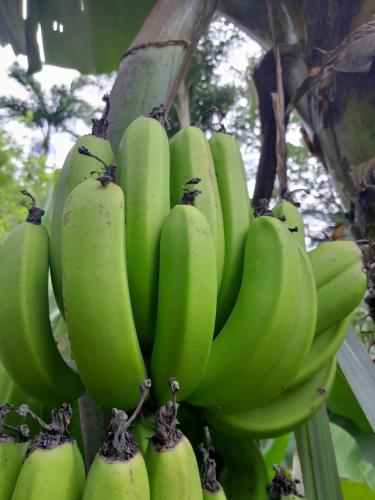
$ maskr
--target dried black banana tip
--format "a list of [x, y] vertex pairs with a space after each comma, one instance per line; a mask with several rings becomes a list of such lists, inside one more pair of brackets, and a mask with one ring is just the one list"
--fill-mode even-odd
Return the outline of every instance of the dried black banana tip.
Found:
[[21, 189], [20, 192], [25, 196], [29, 197], [32, 201], [32, 205], [28, 210], [28, 214], [26, 219], [26, 223], [27, 222], [37, 225], [40, 225], [41, 223], [42, 218], [45, 213], [46, 212], [42, 209], [36, 206], [36, 202], [34, 197], [31, 195], [29, 191], [25, 189]]
[[153, 108], [152, 109], [148, 116], [158, 121], [166, 130], [170, 130], [171, 128], [171, 124], [167, 116], [166, 111], [164, 104], [160, 104], [160, 105]]
[[195, 199], [202, 193], [199, 189], [190, 190], [189, 186], [192, 185], [196, 185], [200, 183], [201, 179], [197, 177], [191, 179], [185, 183], [182, 187], [184, 193], [180, 202], [178, 203], [181, 205], [190, 205], [194, 206]]
[[107, 139], [107, 132], [109, 124], [108, 117], [109, 112], [110, 108], [110, 103], [109, 94], [105, 94], [102, 98], [102, 101], [106, 104], [101, 118], [97, 119], [93, 118], [92, 120], [92, 130], [91, 134], [96, 137]]
[[80, 146], [78, 149], [78, 152], [83, 155], [95, 159], [102, 164], [102, 172], [94, 171], [91, 172], [91, 176], [95, 173], [99, 175], [97, 179], [99, 183], [100, 182], [103, 187], [107, 186], [110, 182], [114, 183], [116, 174], [117, 166], [113, 164], [107, 165], [102, 159], [95, 155], [90, 152], [88, 148], [84, 146]]

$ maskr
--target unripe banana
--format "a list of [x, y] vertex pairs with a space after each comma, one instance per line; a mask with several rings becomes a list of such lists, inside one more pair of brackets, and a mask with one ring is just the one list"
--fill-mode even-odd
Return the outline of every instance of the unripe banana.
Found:
[[[0, 255], [0, 281], [2, 285], [0, 292], [0, 354], [1, 360], [10, 376], [21, 389], [32, 397], [44, 402], [54, 404], [62, 401], [75, 399], [83, 393], [84, 389], [78, 376], [64, 362], [57, 348], [53, 336], [49, 316], [48, 293], [48, 252], [49, 244], [47, 231], [40, 223], [41, 210], [34, 207], [34, 201], [27, 220], [12, 231], [3, 245]], [[35, 209], [40, 211], [35, 217]]]
[[324, 366], [328, 363], [331, 358], [336, 354], [347, 334], [351, 321], [351, 314], [327, 330], [319, 335], [315, 336], [310, 349], [304, 360], [301, 368], [292, 382], [288, 386], [288, 390], [301, 384], [310, 378]]
[[155, 434], [150, 440], [145, 456], [145, 460], [149, 479], [151, 500], [203, 500], [203, 495], [197, 461], [192, 447], [188, 439], [182, 433], [178, 426], [177, 414], [178, 406], [176, 395], [179, 389], [179, 385], [175, 379], [169, 379], [173, 395], [173, 400], [162, 406], [159, 410], [155, 420]]
[[358, 306], [362, 299], [366, 290], [367, 284], [366, 276], [362, 269], [362, 263], [361, 252], [358, 246], [352, 241], [333, 241], [320, 244], [317, 248], [308, 253], [308, 256], [314, 272], [317, 287], [318, 309], [317, 317], [316, 334], [323, 332], [344, 318], [349, 314]]
[[197, 387], [205, 370], [211, 349], [215, 320], [217, 291], [216, 280], [215, 249], [208, 224], [203, 214], [192, 205], [177, 205], [170, 212], [163, 226], [160, 244], [160, 268], [157, 321], [155, 339], [151, 359], [151, 375], [154, 393], [159, 404], [163, 404], [169, 399], [168, 380], [173, 376], [180, 382], [179, 400], [183, 400], [190, 396]]
[[39, 422], [46, 430], [37, 435], [29, 448], [27, 457], [21, 469], [13, 494], [12, 500], [81, 500], [85, 483], [85, 470], [83, 460], [76, 442], [64, 436], [71, 417], [71, 409], [69, 405], [64, 404], [58, 410], [53, 411], [53, 419], [51, 424], [46, 424], [25, 405], [21, 406], [18, 411], [22, 416], [31, 416]]
[[54, 199], [50, 229], [50, 263], [53, 288], [57, 303], [61, 313], [65, 316], [63, 301], [62, 287], [61, 250], [61, 235], [63, 220], [63, 213], [66, 200], [73, 189], [84, 180], [90, 177], [90, 174], [98, 168], [97, 160], [79, 153], [79, 147], [87, 147], [92, 153], [102, 159], [105, 163], [110, 164], [114, 162], [114, 157], [110, 143], [106, 138], [106, 114], [108, 111], [109, 103], [107, 100], [107, 108], [104, 113], [103, 118], [99, 120], [93, 120], [93, 130], [91, 135], [85, 135], [79, 138], [76, 143], [69, 152], [62, 168], [54, 194]]
[[132, 458], [126, 460], [118, 461], [107, 460], [100, 455], [96, 456], [90, 468], [87, 479], [84, 494], [81, 500], [105, 500], [109, 499], [114, 500], [149, 500], [150, 496], [147, 472], [144, 460], [139, 450]]
[[142, 347], [151, 348], [153, 339], [156, 319], [159, 256], [159, 242], [161, 229], [163, 222], [170, 210], [170, 188], [169, 183], [170, 171], [169, 148], [167, 135], [164, 128], [155, 118], [140, 116], [131, 123], [126, 130], [120, 143], [118, 154], [119, 167], [118, 183], [123, 190], [126, 202], [126, 255], [130, 294], [137, 332]]
[[273, 207], [272, 212], [274, 216], [279, 218], [283, 220], [289, 228], [298, 242], [299, 242], [301, 246], [305, 251], [305, 241], [304, 224], [302, 215], [298, 207], [293, 203], [288, 200], [282, 199]]
[[63, 290], [67, 325], [77, 366], [88, 393], [103, 406], [127, 409], [135, 406], [138, 399], [138, 386], [145, 378], [146, 372], [135, 329], [130, 301], [125, 260], [125, 243], [124, 198], [121, 188], [111, 182], [107, 183], [109, 173], [96, 180], [89, 179], [81, 183], [72, 192], [65, 205], [62, 236]]
[[254, 220], [250, 226], [246, 242], [244, 270], [241, 287], [235, 306], [228, 320], [219, 334], [214, 340], [208, 364], [202, 380], [198, 388], [189, 399], [189, 403], [200, 406], [221, 406], [230, 402], [232, 411], [245, 411], [247, 407], [247, 397], [251, 402], [251, 391], [262, 379], [269, 370], [277, 361], [278, 356], [284, 345], [293, 342], [292, 334], [300, 304], [299, 299], [301, 292], [301, 270], [298, 246], [285, 225], [274, 217], [262, 216]]
[[7, 418], [10, 411], [11, 413], [14, 405], [8, 404], [1, 404], [0, 407], [0, 500], [10, 500], [20, 471], [26, 454], [29, 443], [27, 436], [28, 434], [28, 429], [24, 426], [23, 432], [24, 438], [21, 433], [16, 437], [11, 436], [7, 431], [4, 421], [7, 420], [7, 424], [9, 424], [9, 419]]
[[209, 143], [214, 163], [222, 210], [225, 241], [225, 253], [223, 273], [217, 304], [216, 330], [220, 330], [227, 319], [235, 303], [241, 283], [245, 242], [247, 232], [252, 218], [252, 214], [246, 180], [246, 175], [240, 150], [234, 137], [228, 133], [216, 132], [209, 141]]
[[148, 394], [151, 381], [146, 379], [141, 386], [141, 398], [130, 420], [124, 411], [112, 409], [112, 417], [108, 427], [108, 432], [104, 443], [94, 459], [89, 471], [82, 500], [150, 500], [150, 495], [148, 477], [144, 459], [131, 433], [129, 433], [128, 428], [138, 415], [144, 401]]
[[229, 500], [268, 500], [269, 497], [267, 492], [268, 478], [266, 466], [263, 457], [255, 440], [248, 438], [237, 438], [223, 434], [213, 430], [212, 433], [213, 442], [223, 461], [227, 471], [224, 486]]
[[231, 414], [225, 414], [218, 408], [206, 410], [206, 417], [214, 429], [234, 437], [249, 437], [268, 438], [282, 435], [288, 433], [308, 419], [328, 397], [331, 388], [335, 377], [336, 367], [336, 362], [335, 358], [302, 384], [286, 391], [270, 402], [258, 408], [243, 413]]
[[203, 500], [203, 494], [200, 482], [198, 467], [194, 453], [190, 443], [186, 437], [182, 435], [176, 444], [171, 448], [156, 448], [151, 439], [145, 457], [150, 486], [150, 496], [151, 500]]
[[[301, 292], [299, 297], [300, 303], [299, 310], [290, 334], [292, 341], [286, 342], [276, 361], [270, 368], [259, 384], [251, 389], [250, 395], [246, 397], [247, 405], [248, 410], [262, 406], [276, 397], [288, 388], [294, 380], [306, 366], [306, 357], [309, 357], [314, 336], [315, 330], [317, 305], [316, 290], [314, 277], [311, 266], [305, 252], [299, 244], [298, 246], [299, 255], [301, 270], [300, 277], [301, 281], [300, 288]], [[230, 401], [222, 406], [223, 412], [233, 413]], [[337, 351], [331, 353], [320, 366], [323, 366]]]
[[4, 441], [0, 439], [0, 498], [3, 500], [10, 500], [20, 471], [25, 458], [29, 442], [17, 442], [12, 438], [8, 438], [8, 440]]
[[223, 217], [219, 194], [211, 152], [208, 142], [200, 128], [194, 126], [190, 126], [180, 130], [170, 141], [171, 167], [170, 185], [171, 207], [173, 207], [180, 202], [181, 196], [181, 189], [187, 181], [193, 178], [197, 178], [201, 179], [200, 189], [202, 193], [196, 201], [195, 205], [205, 216], [208, 222], [214, 242], [216, 251], [217, 281], [219, 290], [223, 272], [225, 248], [224, 238]]
[[84, 488], [85, 480], [85, 473], [83, 461], [77, 445], [75, 441], [68, 441], [52, 449], [47, 450], [40, 448], [30, 453], [26, 459], [21, 469], [13, 494], [12, 500], [81, 500]]

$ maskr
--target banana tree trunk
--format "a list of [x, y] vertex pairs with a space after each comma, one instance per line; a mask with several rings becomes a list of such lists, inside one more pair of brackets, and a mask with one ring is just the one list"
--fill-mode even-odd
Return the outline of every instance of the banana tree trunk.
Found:
[[169, 109], [176, 95], [179, 85], [187, 71], [199, 39], [214, 13], [219, 0], [159, 0], [153, 9], [128, 50], [124, 55], [120, 65], [119, 72], [110, 95], [111, 107], [109, 118], [109, 136], [113, 147], [116, 151], [124, 131], [128, 124], [137, 116], [150, 112], [153, 107], [163, 104]]

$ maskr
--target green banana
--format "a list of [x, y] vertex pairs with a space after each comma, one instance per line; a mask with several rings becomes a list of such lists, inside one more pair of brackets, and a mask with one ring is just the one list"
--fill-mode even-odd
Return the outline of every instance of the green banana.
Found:
[[267, 492], [268, 478], [266, 466], [262, 455], [256, 442], [250, 438], [237, 438], [232, 436], [228, 436], [215, 430], [211, 432], [214, 444], [222, 459], [226, 468], [226, 476], [224, 486], [227, 496], [229, 500], [268, 500], [269, 497]]
[[66, 320], [75, 359], [84, 384], [89, 394], [102, 406], [126, 409], [134, 407], [138, 399], [138, 388], [141, 381], [145, 379], [146, 372], [135, 328], [130, 301], [125, 260], [125, 225], [124, 198], [121, 188], [112, 182], [112, 168], [107, 168], [106, 172], [97, 180], [89, 179], [76, 186], [66, 202], [64, 213], [64, 222], [62, 232], [62, 254], [63, 286]]
[[140, 116], [131, 123], [126, 130], [120, 143], [118, 154], [119, 167], [118, 182], [124, 193], [126, 204], [126, 255], [130, 294], [136, 327], [141, 346], [145, 348], [151, 348], [153, 339], [156, 317], [159, 257], [159, 242], [161, 229], [163, 222], [170, 210], [169, 192], [170, 163], [168, 138], [164, 128], [155, 118]]
[[95, 155], [99, 157], [104, 161], [109, 164], [114, 162], [114, 157], [110, 143], [106, 138], [106, 127], [108, 123], [106, 119], [109, 108], [109, 101], [106, 96], [102, 99], [105, 100], [107, 105], [102, 118], [99, 120], [93, 120], [93, 129], [91, 135], [85, 135], [79, 138], [68, 154], [61, 171], [54, 194], [54, 198], [50, 228], [50, 262], [52, 283], [54, 292], [58, 306], [62, 315], [65, 315], [63, 301], [62, 287], [61, 238], [63, 219], [64, 206], [69, 195], [74, 188], [84, 180], [89, 177], [91, 173], [97, 169], [97, 163], [95, 159], [81, 155], [79, 152], [79, 147], [86, 147]]
[[195, 126], [190, 126], [180, 130], [170, 141], [171, 168], [170, 177], [170, 186], [171, 208], [179, 203], [181, 198], [181, 189], [191, 178], [198, 178], [202, 181], [201, 186], [202, 192], [201, 196], [197, 199], [195, 206], [206, 216], [213, 238], [216, 251], [217, 281], [219, 291], [223, 273], [225, 249], [224, 236], [223, 217], [220, 199], [211, 152], [208, 142], [201, 129]]
[[351, 321], [351, 315], [338, 322], [338, 323], [319, 335], [315, 336], [309, 352], [304, 360], [301, 368], [292, 382], [288, 385], [288, 389], [298, 386], [313, 376], [317, 372], [336, 354], [347, 334]]
[[5, 419], [9, 413], [13, 409], [13, 405], [7, 404], [3, 405], [0, 405], [0, 496], [1, 500], [10, 500], [20, 471], [26, 454], [29, 443], [28, 438], [28, 430], [26, 426], [22, 426], [18, 435], [18, 439], [9, 434], [6, 430]]
[[135, 423], [134, 427], [131, 428], [131, 432], [142, 454], [145, 455], [150, 438], [154, 435], [154, 429], [152, 424], [141, 420]]
[[313, 250], [307, 253], [314, 272], [317, 288], [318, 306], [316, 334], [319, 334], [338, 322], [352, 312], [360, 303], [365, 293], [367, 286], [366, 274], [362, 271], [362, 265], [361, 252], [358, 246], [352, 241], [333, 241], [323, 243]]
[[247, 186], [244, 166], [240, 150], [234, 137], [228, 133], [218, 132], [213, 134], [209, 142], [213, 159], [222, 208], [225, 242], [225, 252], [223, 274], [217, 304], [216, 330], [220, 329], [228, 318], [236, 300], [241, 283], [245, 242], [247, 232], [252, 218], [252, 214]]
[[[300, 307], [291, 331], [293, 341], [285, 343], [282, 350], [279, 355], [277, 360], [270, 368], [268, 372], [257, 385], [250, 390], [251, 394], [246, 397], [247, 405], [248, 410], [261, 406], [272, 400], [280, 394], [286, 389], [305, 367], [306, 359], [310, 352], [312, 343], [314, 338], [316, 319], [317, 304], [315, 282], [313, 273], [308, 259], [303, 249], [298, 245], [299, 256], [301, 267], [301, 282]], [[231, 414], [231, 401], [222, 406], [223, 411]], [[326, 360], [324, 364], [336, 353], [334, 351]]]
[[287, 200], [282, 199], [273, 207], [272, 212], [274, 216], [284, 220], [287, 225], [292, 232], [297, 241], [300, 243], [301, 247], [305, 250], [305, 241], [304, 224], [302, 215], [298, 207], [293, 203]]
[[208, 364], [202, 380], [198, 388], [188, 400], [192, 404], [200, 406], [220, 406], [230, 403], [230, 411], [246, 411], [248, 402], [252, 402], [251, 392], [275, 363], [284, 346], [294, 341], [292, 335], [300, 304], [299, 299], [301, 292], [301, 270], [298, 246], [285, 225], [274, 217], [262, 216], [255, 219], [250, 226], [246, 241], [243, 278], [238, 298], [232, 313], [218, 336], [214, 339]]
[[210, 425], [219, 431], [235, 437], [253, 437], [266, 438], [278, 436], [289, 432], [309, 418], [314, 412], [327, 398], [334, 381], [336, 368], [336, 362], [335, 358], [310, 378], [300, 385], [286, 391], [267, 404], [244, 413], [226, 414], [218, 408], [207, 409], [205, 413]]
[[148, 477], [145, 462], [139, 449], [128, 429], [138, 414], [151, 384], [150, 380], [145, 380], [141, 387], [141, 398], [137, 408], [129, 420], [124, 411], [113, 409], [106, 439], [103, 445], [97, 454], [90, 468], [88, 475], [82, 500], [150, 500], [150, 495]]
[[30, 209], [27, 221], [14, 229], [3, 244], [0, 255], [0, 281], [2, 285], [0, 292], [0, 355], [2, 363], [10, 376], [19, 387], [33, 398], [52, 404], [63, 401], [76, 399], [83, 393], [84, 389], [79, 377], [64, 362], [56, 346], [53, 336], [49, 317], [48, 294], [48, 232], [39, 222], [44, 211], [37, 208], [33, 198], [33, 205]]
[[192, 394], [200, 382], [210, 354], [215, 322], [217, 290], [216, 279], [215, 252], [213, 241], [207, 221], [198, 209], [190, 205], [177, 205], [170, 212], [163, 225], [160, 243], [160, 266], [157, 320], [155, 338], [151, 359], [151, 373], [155, 397], [159, 404], [165, 403], [169, 398], [168, 381], [171, 376], [175, 377], [181, 385], [178, 399], [183, 400]]
[[178, 385], [174, 379], [171, 383], [173, 394], [173, 400], [162, 406], [159, 411], [156, 418], [156, 433], [150, 440], [145, 456], [145, 460], [149, 479], [151, 500], [203, 500], [203, 495], [197, 463], [193, 449], [189, 441], [177, 427], [177, 413], [178, 405], [176, 401], [176, 393], [178, 389]]
[[63, 436], [72, 414], [69, 405], [62, 405], [59, 410], [54, 412], [52, 424], [47, 425], [24, 405], [18, 411], [21, 415], [36, 418], [40, 424], [44, 426], [46, 430], [37, 435], [29, 448], [27, 457], [20, 471], [14, 491], [12, 500], [60, 500], [81, 500], [85, 483], [85, 472], [83, 460], [76, 442]]

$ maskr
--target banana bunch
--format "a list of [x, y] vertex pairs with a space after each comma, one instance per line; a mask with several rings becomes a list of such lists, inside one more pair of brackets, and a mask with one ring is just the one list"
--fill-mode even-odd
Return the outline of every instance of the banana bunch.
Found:
[[[335, 355], [346, 334], [352, 312], [364, 295], [366, 284], [359, 248], [350, 241], [328, 242], [307, 253], [301, 211], [289, 200], [281, 200], [272, 210], [252, 215], [243, 162], [235, 138], [224, 131], [215, 132], [209, 142], [198, 126], [183, 127], [168, 143], [163, 108], [134, 120], [125, 131], [115, 159], [106, 135], [109, 102], [100, 120], [94, 121], [93, 135], [81, 137], [67, 156], [55, 189], [49, 234], [41, 222], [42, 212], [33, 199], [27, 220], [11, 233], [0, 251], [0, 360], [7, 374], [0, 377], [0, 399], [6, 403], [14, 396], [6, 395], [2, 380], [9, 376], [22, 393], [23, 401], [55, 407], [67, 401], [72, 403], [86, 391], [100, 406], [118, 409], [109, 429], [107, 445], [100, 450], [90, 470], [84, 498], [95, 498], [98, 483], [98, 499], [112, 484], [115, 499], [117, 489], [129, 492], [121, 498], [132, 498], [130, 477], [138, 470], [139, 490], [145, 498], [224, 498], [225, 493], [215, 480], [202, 490], [196, 459], [189, 439], [177, 428], [177, 399], [187, 415], [190, 411], [213, 428], [226, 469], [229, 498], [242, 498], [248, 486], [239, 466], [236, 478], [236, 465], [229, 448], [237, 440], [280, 435], [303, 423], [328, 396], [336, 371]], [[71, 477], [70, 499], [83, 492], [81, 468], [75, 443], [62, 439], [42, 452], [32, 444], [15, 489], [20, 499], [35, 475], [35, 492], [43, 480], [35, 471], [53, 464], [53, 454], [64, 458], [65, 466], [52, 488]], [[140, 385], [150, 373], [153, 388], [142, 393], [151, 408], [157, 410], [156, 429], [130, 418], [142, 456], [128, 430], [130, 424], [124, 412], [138, 406]], [[52, 334], [48, 303], [48, 272], [62, 317], [54, 317], [54, 324], [66, 326], [73, 355], [62, 357]], [[172, 383], [173, 401], [169, 401], [168, 380], [178, 379], [180, 390]], [[125, 449], [115, 448], [121, 442]]]

